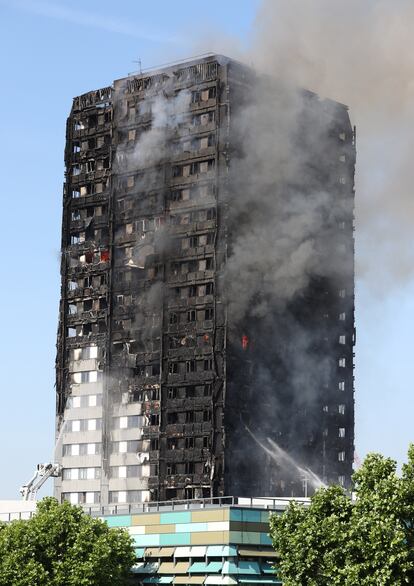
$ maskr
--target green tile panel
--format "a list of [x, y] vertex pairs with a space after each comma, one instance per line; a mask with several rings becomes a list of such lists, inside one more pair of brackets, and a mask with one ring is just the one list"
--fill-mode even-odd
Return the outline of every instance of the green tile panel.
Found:
[[163, 546], [176, 545], [191, 545], [191, 533], [172, 533], [170, 534], [161, 534], [156, 537], [159, 537], [159, 545]]
[[179, 511], [177, 512], [166, 512], [160, 514], [160, 524], [172, 524], [191, 523], [191, 511]]
[[261, 542], [259, 542], [263, 545], [272, 545], [272, 541], [269, 535], [264, 533], [262, 533], [261, 536]]
[[104, 519], [109, 527], [127, 527], [131, 526], [132, 522], [131, 515], [123, 515], [121, 516], [114, 516], [104, 517]]
[[223, 555], [227, 557], [232, 557], [237, 556], [237, 547], [234, 545], [225, 545], [224, 548]]
[[221, 572], [223, 566], [223, 562], [214, 561], [216, 562], [208, 562], [210, 563], [202, 562], [196, 562], [192, 564], [188, 570], [189, 574], [213, 574]]
[[226, 561], [223, 565], [222, 574], [240, 575], [255, 575], [260, 576], [261, 572], [259, 563], [251, 561], [240, 561], [236, 562], [230, 561]]
[[261, 536], [266, 534], [251, 532], [230, 531], [229, 542], [235, 544], [242, 544], [259, 545], [264, 543]]
[[214, 562], [209, 562], [207, 566], [207, 573], [209, 574], [220, 573], [222, 569], [223, 565], [223, 563], [218, 561], [212, 561]]
[[230, 517], [229, 515], [230, 521], [242, 521], [242, 510], [240, 509], [234, 508], [230, 508]]
[[160, 544], [160, 535], [133, 535], [133, 540], [135, 544], [137, 547], [144, 546], [150, 547], [155, 546], [159, 546]]
[[144, 556], [145, 548], [136, 548], [135, 550], [135, 554], [137, 559], [142, 559]]
[[203, 574], [207, 573], [207, 568], [208, 564], [205, 562], [195, 562], [190, 566], [189, 571], [190, 574], [199, 573]]
[[262, 511], [261, 514], [261, 522], [265, 523], [269, 523], [270, 517], [270, 512], [268, 511]]
[[231, 507], [230, 510], [230, 521], [249, 522], [253, 522], [258, 523], [262, 522], [262, 515], [263, 511], [245, 508], [235, 508]]

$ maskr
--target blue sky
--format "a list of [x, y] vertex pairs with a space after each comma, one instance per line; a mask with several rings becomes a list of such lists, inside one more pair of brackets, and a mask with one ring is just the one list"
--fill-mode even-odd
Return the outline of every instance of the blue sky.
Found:
[[[36, 464], [52, 458], [54, 431], [54, 368], [59, 292], [59, 259], [65, 125], [73, 96], [104, 86], [138, 68], [134, 61], [141, 59], [144, 68], [212, 50], [212, 38], [225, 37], [228, 55], [250, 43], [252, 28], [259, 0], [210, 0], [207, 4], [184, 0], [141, 2], [126, 0], [119, 4], [108, 0], [60, 1], [0, 0], [1, 119], [0, 164], [3, 219], [0, 234], [3, 263], [0, 305], [2, 309], [1, 362], [0, 453], [1, 476], [0, 499], [17, 498], [19, 485], [30, 477]], [[414, 282], [381, 298], [375, 297], [360, 283], [357, 287], [357, 322], [358, 342], [356, 353], [357, 452], [361, 459], [368, 451], [379, 451], [403, 461], [411, 436], [411, 412], [414, 403], [411, 396], [412, 328], [414, 309]], [[220, 14], [220, 26], [214, 19]]]

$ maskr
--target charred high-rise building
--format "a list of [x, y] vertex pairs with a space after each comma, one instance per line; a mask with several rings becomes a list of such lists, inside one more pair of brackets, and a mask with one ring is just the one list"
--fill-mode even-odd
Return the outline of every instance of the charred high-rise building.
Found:
[[303, 495], [320, 481], [350, 485], [354, 445], [353, 358], [354, 328], [353, 214], [355, 146], [346, 106], [277, 83], [228, 58], [212, 55], [114, 81], [114, 85], [76, 97], [67, 124], [63, 208], [60, 318], [57, 349], [57, 458], [63, 470], [55, 486], [57, 496], [75, 503], [99, 504], [221, 496]]

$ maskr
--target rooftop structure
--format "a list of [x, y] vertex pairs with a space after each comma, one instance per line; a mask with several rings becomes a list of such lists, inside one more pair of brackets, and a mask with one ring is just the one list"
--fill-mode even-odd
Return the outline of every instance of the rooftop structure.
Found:
[[14, 520], [29, 519], [35, 512], [37, 503], [34, 501], [6, 500], [0, 500], [0, 522], [9, 522]]

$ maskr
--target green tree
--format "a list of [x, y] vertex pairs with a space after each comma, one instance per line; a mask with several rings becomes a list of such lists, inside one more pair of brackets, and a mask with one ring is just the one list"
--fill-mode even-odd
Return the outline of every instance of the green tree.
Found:
[[395, 461], [377, 454], [369, 454], [360, 469], [353, 474], [353, 482], [356, 498], [352, 502], [340, 487], [334, 486], [317, 491], [313, 496], [309, 507], [292, 503], [284, 514], [271, 516], [270, 530], [274, 548], [280, 554], [279, 575], [285, 586], [395, 586], [414, 583], [414, 446], [410, 445], [408, 456], [408, 463], [403, 466], [401, 476], [397, 475]]
[[73, 506], [66, 502], [60, 505], [55, 498], [46, 498], [38, 503], [36, 514], [29, 520], [14, 521], [9, 524], [0, 524], [0, 586], [110, 586], [124, 585], [135, 560], [134, 549], [132, 539], [125, 530], [109, 528], [104, 521], [87, 516], [80, 507]]

